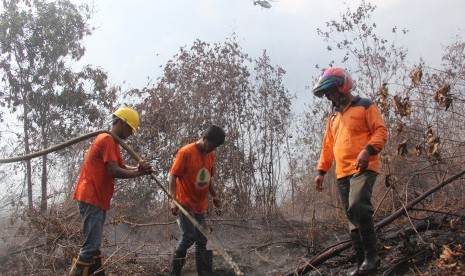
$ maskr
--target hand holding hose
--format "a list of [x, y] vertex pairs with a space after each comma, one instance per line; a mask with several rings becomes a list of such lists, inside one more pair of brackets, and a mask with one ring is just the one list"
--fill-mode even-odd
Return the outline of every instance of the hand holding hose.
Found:
[[178, 214], [179, 209], [178, 207], [172, 199], [170, 202], [170, 208], [172, 215], [177, 216]]
[[137, 167], [138, 171], [142, 172], [144, 176], [145, 175], [149, 175], [153, 173], [153, 169], [152, 168], [151, 163], [145, 160], [141, 160], [138, 165]]

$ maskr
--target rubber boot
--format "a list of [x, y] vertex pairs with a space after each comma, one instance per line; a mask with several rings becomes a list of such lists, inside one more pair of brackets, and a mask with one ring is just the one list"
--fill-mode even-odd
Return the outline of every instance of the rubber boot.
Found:
[[198, 276], [209, 276], [213, 275], [212, 266], [212, 252], [213, 251], [209, 250], [204, 249], [206, 250], [197, 250], [195, 251], [196, 265]]
[[374, 223], [364, 225], [360, 225], [360, 232], [363, 246], [365, 254], [365, 259], [359, 268], [359, 274], [363, 275], [372, 273], [376, 271], [378, 266], [380, 262], [380, 259], [377, 252], [377, 241], [376, 234], [374, 230]]
[[105, 273], [103, 267], [104, 259], [103, 261], [103, 256], [99, 251], [99, 254], [93, 257], [91, 266], [90, 267], [89, 271], [89, 275], [100, 276], [105, 276]]
[[353, 244], [354, 252], [355, 250], [357, 264], [353, 271], [349, 272], [348, 276], [354, 276], [359, 275], [359, 268], [363, 262], [365, 258], [362, 242], [359, 230], [357, 229], [350, 232], [350, 236]]
[[170, 275], [173, 276], [181, 276], [181, 271], [186, 259], [186, 252], [183, 253], [174, 251], [176, 252], [174, 253], [171, 266], [171, 271]]
[[78, 258], [73, 258], [73, 261], [70, 273], [69, 274], [69, 275], [76, 276], [88, 276], [90, 275], [89, 271], [92, 264], [92, 262], [82, 260]]

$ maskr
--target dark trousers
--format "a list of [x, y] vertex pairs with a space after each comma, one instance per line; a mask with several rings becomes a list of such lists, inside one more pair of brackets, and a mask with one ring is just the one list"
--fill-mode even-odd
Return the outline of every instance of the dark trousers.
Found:
[[[199, 276], [208, 276], [212, 275], [212, 264], [211, 260], [212, 258], [211, 251], [207, 251], [206, 247], [207, 243], [207, 239], [194, 225], [183, 212], [179, 212], [178, 222], [181, 233], [181, 237], [176, 248], [173, 258], [171, 275], [179, 276], [181, 274], [181, 270], [185, 260], [186, 253], [189, 247], [194, 244], [195, 248], [195, 254], [196, 268]], [[205, 213], [197, 214], [189, 211], [189, 213], [204, 229], [206, 228]]]
[[[184, 213], [180, 212], [178, 214], [178, 222], [181, 233], [181, 237], [178, 243], [176, 248], [176, 252], [184, 253], [195, 243], [195, 251], [206, 251], [207, 238], [199, 231], [187, 217]], [[205, 213], [197, 214], [189, 211], [189, 213], [192, 217], [196, 219], [199, 224], [205, 229], [206, 227]]]
[[350, 231], [358, 229], [361, 224], [368, 225], [373, 223], [372, 214], [373, 216], [374, 210], [371, 201], [372, 191], [378, 174], [375, 171], [367, 170], [362, 172], [354, 174], [354, 175], [341, 178], [337, 180], [339, 194], [348, 219], [348, 224]]

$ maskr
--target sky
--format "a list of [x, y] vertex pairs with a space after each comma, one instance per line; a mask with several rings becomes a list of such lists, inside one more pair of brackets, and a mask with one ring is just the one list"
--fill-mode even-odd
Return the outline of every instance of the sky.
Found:
[[[269, 1], [272, 6], [269, 10], [256, 5], [250, 0], [70, 0], [76, 4], [87, 3], [93, 6], [95, 11], [89, 23], [96, 28], [92, 35], [84, 39], [86, 54], [76, 66], [83, 64], [91, 64], [103, 68], [108, 74], [113, 85], [122, 85], [123, 91], [133, 88], [142, 88], [147, 85], [148, 78], [155, 79], [161, 74], [161, 68], [169, 59], [179, 52], [180, 47], [189, 46], [197, 39], [210, 43], [221, 43], [235, 33], [243, 50], [252, 57], [259, 57], [266, 48], [272, 64], [280, 66], [287, 72], [284, 78], [284, 84], [291, 94], [296, 95], [299, 103], [307, 102], [311, 96], [308, 87], [319, 73], [315, 65], [327, 65], [334, 57], [326, 48], [326, 43], [317, 34], [316, 29], [325, 27], [327, 21], [337, 19], [348, 7], [345, 0], [318, 1], [314, 0], [281, 0]], [[434, 65], [439, 64], [443, 45], [450, 44], [459, 33], [464, 39], [465, 25], [465, 0], [371, 0], [377, 7], [373, 15], [373, 20], [377, 25], [378, 34], [390, 40], [394, 39], [390, 30], [396, 25], [399, 29], [405, 28], [410, 31], [405, 38], [396, 42], [409, 50], [408, 58], [413, 63], [418, 62], [420, 57]], [[349, 4], [351, 8], [358, 6], [359, 1], [352, 0]]]

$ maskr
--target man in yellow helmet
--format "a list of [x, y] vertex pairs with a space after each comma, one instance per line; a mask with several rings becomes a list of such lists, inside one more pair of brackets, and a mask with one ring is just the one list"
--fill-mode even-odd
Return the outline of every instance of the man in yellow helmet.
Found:
[[[114, 178], [131, 178], [151, 174], [152, 170], [150, 163], [146, 161], [141, 161], [137, 167], [133, 167], [125, 165], [122, 158], [119, 145], [110, 134], [104, 133], [97, 136], [88, 150], [80, 174], [73, 198], [78, 201], [79, 210], [83, 221], [83, 228], [84, 240], [80, 252], [79, 257], [74, 259], [72, 270], [70, 275], [82, 276], [93, 275], [104, 275], [102, 267], [103, 259], [100, 250], [103, 228], [106, 217], [106, 212], [109, 208], [111, 199], [114, 191]], [[139, 114], [132, 108], [123, 106], [116, 110], [113, 115], [111, 132], [124, 140], [136, 132], [139, 125]]]

